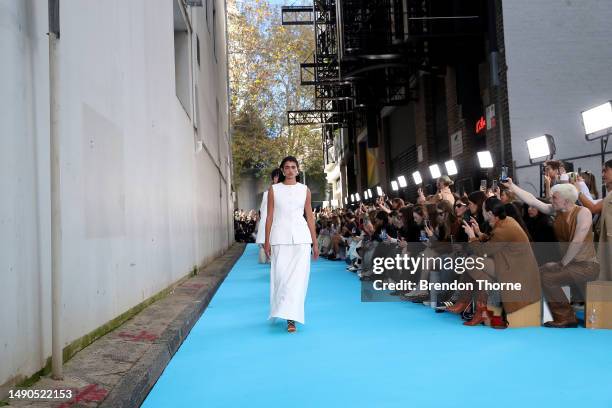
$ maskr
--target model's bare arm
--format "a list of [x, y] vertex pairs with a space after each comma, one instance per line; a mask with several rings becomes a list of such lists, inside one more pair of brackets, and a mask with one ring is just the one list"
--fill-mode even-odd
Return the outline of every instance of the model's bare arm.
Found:
[[312, 210], [311, 199], [311, 193], [309, 189], [307, 189], [307, 193], [306, 200], [304, 208], [306, 216], [308, 227], [311, 235], [313, 246], [313, 255], [314, 259], [317, 259], [319, 254], [314, 217]]
[[265, 236], [264, 251], [269, 258], [271, 256], [270, 241], [269, 243], [271, 227], [273, 222], [274, 214], [274, 195], [273, 188], [274, 187], [270, 186], [268, 192], [267, 213], [265, 229]]

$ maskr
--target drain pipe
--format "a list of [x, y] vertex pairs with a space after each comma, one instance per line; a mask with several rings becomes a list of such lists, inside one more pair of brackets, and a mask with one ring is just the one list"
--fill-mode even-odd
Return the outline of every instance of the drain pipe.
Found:
[[61, 277], [62, 265], [61, 201], [59, 119], [60, 109], [58, 89], [59, 75], [58, 76], [59, 67], [57, 50], [59, 39], [59, 0], [49, 0], [49, 86], [50, 108], [50, 153], [51, 197], [51, 263], [52, 309], [52, 377], [57, 380], [61, 380], [63, 376], [62, 308], [62, 281]]

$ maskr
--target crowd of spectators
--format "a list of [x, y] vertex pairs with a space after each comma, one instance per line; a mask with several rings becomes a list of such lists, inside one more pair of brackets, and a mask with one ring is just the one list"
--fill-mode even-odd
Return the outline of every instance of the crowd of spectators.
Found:
[[[553, 320], [543, 325], [558, 328], [575, 327], [579, 324], [573, 308], [583, 302], [586, 282], [599, 279], [609, 280], [612, 266], [611, 248], [612, 232], [611, 218], [612, 207], [599, 197], [595, 179], [590, 172], [566, 173], [561, 162], [551, 161], [545, 164], [545, 197], [537, 198], [508, 179], [493, 184], [492, 188], [475, 191], [461, 196], [453, 193], [453, 181], [446, 175], [437, 180], [437, 193], [427, 196], [420, 190], [412, 203], [401, 199], [384, 197], [343, 208], [324, 208], [315, 212], [318, 241], [321, 256], [333, 261], [345, 261], [349, 271], [353, 272], [362, 280], [382, 279], [387, 282], [397, 282], [405, 279], [435, 281], [473, 282], [484, 279], [496, 282], [520, 282], [523, 289], [513, 294], [483, 290], [435, 292], [421, 289], [396, 291], [391, 294], [403, 300], [432, 306], [438, 310], [460, 314], [466, 325], [486, 324], [496, 328], [507, 327], [506, 316], [542, 299], [547, 300]], [[451, 270], [431, 270], [424, 268], [411, 275], [399, 270], [386, 269], [382, 275], [373, 273], [373, 259], [380, 257], [394, 257], [399, 254], [445, 258], [488, 256], [484, 269], [461, 274]], [[608, 192], [612, 192], [612, 159], [601, 170]], [[562, 289], [565, 285], [571, 288], [571, 299], [567, 298]], [[501, 315], [491, 310], [502, 310]]]
[[240, 209], [234, 211], [234, 227], [235, 241], [243, 243], [255, 243], [256, 237], [256, 229], [258, 218], [258, 213], [254, 210], [247, 211]]

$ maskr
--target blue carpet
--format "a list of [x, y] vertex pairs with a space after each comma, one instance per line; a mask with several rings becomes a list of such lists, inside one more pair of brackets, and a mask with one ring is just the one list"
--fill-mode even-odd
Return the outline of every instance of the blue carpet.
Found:
[[269, 266], [257, 264], [257, 247], [250, 244], [145, 401], [143, 407], [448, 407], [462, 406], [485, 407], [612, 407], [612, 330], [526, 328], [522, 329], [496, 330], [485, 327], [463, 327], [458, 316], [446, 313], [438, 314], [423, 306], [405, 302], [365, 303], [360, 302], [360, 282], [354, 274], [346, 271], [344, 262], [313, 261], [306, 307], [306, 325], [298, 325], [298, 333], [285, 333], [285, 323], [267, 321], [269, 302]]

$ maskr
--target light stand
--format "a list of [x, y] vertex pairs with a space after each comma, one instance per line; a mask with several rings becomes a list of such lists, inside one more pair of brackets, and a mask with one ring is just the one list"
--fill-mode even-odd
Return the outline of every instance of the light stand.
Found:
[[529, 158], [530, 164], [539, 163], [540, 198], [544, 196], [543, 192], [544, 188], [544, 167], [543, 163], [547, 160], [552, 160], [556, 152], [556, 148], [553, 136], [548, 134], [547, 134], [529, 139], [526, 142], [529, 154]]

